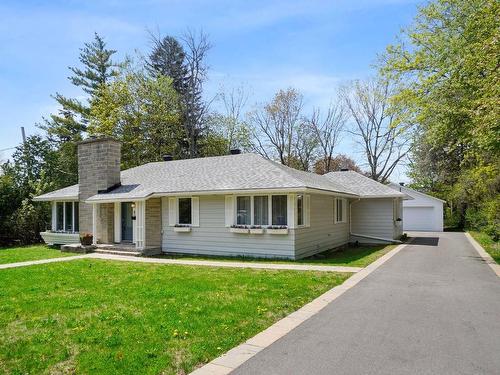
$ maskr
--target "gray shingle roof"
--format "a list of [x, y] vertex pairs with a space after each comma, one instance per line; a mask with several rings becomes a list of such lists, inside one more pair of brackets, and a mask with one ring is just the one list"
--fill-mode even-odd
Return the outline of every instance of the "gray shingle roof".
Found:
[[70, 186], [57, 190], [38, 196], [33, 199], [36, 201], [43, 201], [64, 200], [68, 200], [73, 199], [77, 200], [79, 191], [78, 184]]
[[406, 195], [388, 186], [373, 180], [365, 176], [354, 171], [342, 171], [338, 172], [329, 172], [323, 176], [342, 185], [347, 186], [358, 195], [363, 198], [376, 197], [403, 197]]
[[356, 193], [333, 180], [311, 173], [296, 170], [268, 160], [259, 155], [250, 153], [244, 154], [150, 163], [126, 170], [121, 172], [121, 186], [107, 193], [102, 193], [89, 198], [88, 201], [135, 199], [145, 198], [154, 193], [171, 193], [218, 191], [269, 189], [310, 188], [356, 195]]

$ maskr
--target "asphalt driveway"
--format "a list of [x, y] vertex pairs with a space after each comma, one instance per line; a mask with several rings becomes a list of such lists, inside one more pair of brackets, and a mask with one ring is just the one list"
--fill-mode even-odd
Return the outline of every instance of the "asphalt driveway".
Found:
[[414, 233], [416, 240], [358, 284], [310, 319], [236, 369], [233, 374], [472, 374], [500, 374], [500, 280], [476, 252], [463, 233]]

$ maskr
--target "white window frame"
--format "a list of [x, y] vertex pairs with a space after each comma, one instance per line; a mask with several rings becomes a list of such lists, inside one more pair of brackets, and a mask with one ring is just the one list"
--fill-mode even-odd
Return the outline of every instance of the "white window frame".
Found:
[[[177, 200], [176, 205], [177, 203], [176, 212], [177, 210], [176, 224], [190, 226], [194, 225], [193, 224], [193, 201], [192, 197], [179, 197]], [[190, 200], [191, 212], [191, 222], [189, 223], [181, 223], [180, 220], [180, 200], [183, 199], [188, 199]]]
[[[306, 202], [305, 203], [306, 198], [306, 194], [297, 194], [296, 197], [296, 219], [297, 227], [300, 228], [306, 227], [306, 206], [305, 208]], [[299, 200], [299, 196], [303, 197], [302, 198], [302, 224], [299, 224], [299, 217], [300, 219], [299, 210], [299, 206], [298, 204]]]
[[[234, 196], [233, 222], [234, 225], [240, 225], [237, 222], [237, 202], [239, 197], [250, 197], [250, 224], [245, 224], [251, 226], [257, 225], [264, 227], [268, 227], [273, 225], [272, 222], [272, 196], [284, 196], [288, 198], [288, 194], [283, 193], [281, 194], [242, 194]], [[268, 220], [267, 224], [255, 224], [254, 215], [254, 199], [256, 196], [260, 197], [267, 196], [268, 202], [267, 206], [268, 211], [267, 220]], [[287, 222], [286, 226], [290, 228], [291, 227], [288, 221], [288, 213], [287, 216]]]
[[[335, 224], [347, 223], [347, 199], [343, 198], [334, 198], [334, 205], [333, 209], [334, 223]], [[338, 202], [341, 202], [342, 211], [342, 215], [341, 220], [337, 220], [337, 212]]]
[[[63, 232], [67, 232], [66, 213], [66, 206], [67, 204], [71, 204], [71, 214], [72, 232], [77, 233], [75, 230], [75, 221], [79, 219], [80, 218], [75, 218], [75, 201], [55, 201], [54, 203], [55, 207], [53, 211], [53, 213], [55, 216], [55, 220], [53, 220], [53, 224], [55, 224], [55, 229], [53, 227], [53, 230], [62, 230]], [[63, 220], [62, 225], [62, 229], [58, 229], [57, 226], [57, 221], [59, 208], [58, 207], [58, 203], [62, 203]]]

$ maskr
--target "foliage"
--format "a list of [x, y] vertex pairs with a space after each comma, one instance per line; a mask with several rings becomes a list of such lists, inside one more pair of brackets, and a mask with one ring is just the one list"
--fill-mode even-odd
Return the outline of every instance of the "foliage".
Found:
[[346, 155], [342, 154], [338, 154], [338, 155], [328, 160], [328, 164], [324, 162], [326, 161], [322, 158], [316, 161], [314, 165], [314, 172], [318, 174], [325, 174], [329, 172], [338, 171], [342, 169], [346, 169], [360, 173], [363, 173], [359, 167], [354, 160]]
[[393, 81], [380, 77], [376, 79], [363, 81], [359, 80], [354, 81], [342, 88], [341, 95], [350, 116], [355, 124], [348, 131], [366, 157], [367, 171], [370, 178], [383, 183], [387, 181], [396, 167], [406, 158], [409, 150], [411, 123], [408, 122], [406, 111], [400, 105], [391, 105], [390, 100], [396, 87]]
[[468, 232], [473, 236], [475, 240], [479, 242], [480, 244], [490, 255], [499, 265], [500, 263], [500, 246], [499, 237], [495, 238], [487, 233], [474, 231]]
[[98, 136], [105, 135], [112, 136], [122, 142], [122, 168], [125, 169], [153, 161], [159, 161], [163, 155], [168, 154], [178, 157], [182, 156], [181, 145], [183, 138], [182, 129], [180, 125], [181, 113], [178, 95], [172, 86], [172, 79], [162, 75], [151, 77], [140, 71], [131, 71], [118, 78], [114, 82], [104, 86], [100, 90], [98, 98], [92, 102], [90, 113], [90, 123], [88, 129], [89, 134]]
[[47, 137], [58, 150], [59, 159], [57, 165], [53, 170], [63, 183], [61, 187], [76, 183], [78, 174], [77, 153], [77, 142], [83, 140], [89, 120], [90, 110], [90, 103], [96, 100], [101, 89], [105, 85], [118, 75], [118, 70], [122, 65], [112, 61], [112, 56], [117, 52], [106, 48], [106, 44], [101, 36], [95, 33], [93, 42], [85, 43], [80, 53], [79, 60], [82, 67], [69, 67], [73, 75], [68, 78], [73, 85], [82, 89], [83, 93], [87, 98], [83, 101], [75, 98], [69, 98], [57, 92], [54, 97], [60, 108], [58, 114], [52, 114], [39, 126], [47, 132]]
[[314, 298], [344, 281], [349, 275], [330, 272], [310, 272], [234, 269], [146, 264], [97, 260], [74, 260], [69, 262], [47, 264], [42, 267], [25, 267], [3, 270], [0, 274], [2, 289], [2, 307], [0, 311], [0, 361], [6, 373], [19, 373], [186, 374], [253, 336]]
[[54, 189], [58, 181], [50, 175], [56, 167], [57, 155], [48, 141], [37, 135], [28, 137], [25, 144], [17, 147], [13, 155], [13, 162], [5, 163], [2, 167], [2, 174], [0, 178], [0, 244], [6, 244], [19, 243], [26, 244], [40, 241], [39, 232], [45, 230], [50, 221], [48, 208], [46, 203], [32, 203], [32, 197]]
[[411, 118], [418, 126], [412, 157], [411, 176], [415, 183], [447, 200], [453, 206], [453, 212], [458, 213], [460, 226], [468, 225], [477, 228], [487, 228], [491, 232], [498, 232], [498, 209], [500, 150], [500, 107], [497, 102], [500, 95], [500, 77], [498, 59], [500, 52], [499, 36], [500, 4], [494, 0], [436, 0], [421, 8], [412, 25], [404, 30], [397, 44], [388, 47], [382, 59], [381, 71], [385, 75], [399, 82], [399, 89], [391, 100], [398, 105], [406, 107]]

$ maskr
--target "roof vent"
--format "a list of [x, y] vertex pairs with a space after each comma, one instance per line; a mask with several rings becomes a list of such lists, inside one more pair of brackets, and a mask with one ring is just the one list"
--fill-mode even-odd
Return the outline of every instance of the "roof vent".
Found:
[[168, 154], [167, 155], [163, 155], [163, 157], [162, 157], [164, 161], [171, 161], [173, 160], [173, 156]]
[[230, 152], [231, 155], [234, 155], [241, 154], [241, 150], [239, 149], [231, 149]]
[[345, 171], [349, 171], [349, 168], [341, 168], [340, 171], [345, 172]]
[[399, 182], [399, 183], [400, 186], [404, 186], [406, 184], [403, 182]]

